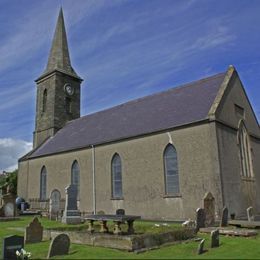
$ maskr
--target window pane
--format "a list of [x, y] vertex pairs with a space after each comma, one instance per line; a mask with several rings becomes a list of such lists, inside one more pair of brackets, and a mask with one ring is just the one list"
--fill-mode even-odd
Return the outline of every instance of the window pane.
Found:
[[121, 160], [119, 155], [115, 155], [112, 160], [112, 180], [112, 195], [115, 199], [116, 198], [122, 197], [122, 175], [121, 164]]
[[164, 155], [165, 173], [165, 182], [166, 194], [170, 195], [174, 195], [178, 193], [179, 193], [179, 180], [178, 171], [177, 158], [177, 154], [176, 150], [172, 145], [168, 145], [168, 146], [165, 151]]

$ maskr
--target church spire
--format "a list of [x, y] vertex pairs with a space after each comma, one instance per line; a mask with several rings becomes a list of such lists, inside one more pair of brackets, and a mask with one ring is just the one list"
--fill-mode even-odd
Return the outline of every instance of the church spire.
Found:
[[74, 70], [71, 65], [68, 46], [66, 33], [63, 14], [62, 8], [60, 8], [60, 10], [54, 35], [50, 52], [48, 60], [48, 63], [45, 71], [44, 74], [47, 74], [53, 71], [57, 70], [67, 74], [69, 74], [73, 76], [78, 77], [78, 76]]

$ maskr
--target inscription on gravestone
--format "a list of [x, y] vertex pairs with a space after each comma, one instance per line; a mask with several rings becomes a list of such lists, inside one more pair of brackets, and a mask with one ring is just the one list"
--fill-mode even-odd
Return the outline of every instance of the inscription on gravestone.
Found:
[[19, 236], [13, 235], [15, 236], [9, 236], [4, 238], [3, 241], [2, 258], [2, 259], [7, 260], [13, 260], [17, 259], [16, 253], [17, 249], [19, 252], [23, 247], [24, 249], [24, 238], [23, 236]]
[[70, 241], [69, 236], [65, 234], [59, 234], [61, 235], [57, 235], [52, 241], [49, 247], [49, 249], [47, 259], [51, 258], [53, 256], [61, 255], [65, 255], [69, 253]]
[[14, 217], [14, 203], [9, 202], [5, 204], [4, 207], [4, 213], [5, 217]]
[[222, 227], [226, 227], [228, 224], [228, 208], [226, 207], [225, 206], [222, 210], [221, 221], [220, 226]]
[[204, 199], [204, 208], [206, 217], [205, 224], [207, 226], [205, 227], [214, 225], [215, 221], [215, 199], [212, 194], [213, 193], [209, 192], [205, 194]]

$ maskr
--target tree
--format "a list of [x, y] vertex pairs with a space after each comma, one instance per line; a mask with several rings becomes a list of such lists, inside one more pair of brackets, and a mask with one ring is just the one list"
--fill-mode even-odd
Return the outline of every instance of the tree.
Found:
[[2, 194], [8, 192], [12, 193], [16, 195], [17, 193], [17, 175], [18, 171], [17, 169], [12, 172], [6, 172], [0, 176], [0, 187], [2, 190]]

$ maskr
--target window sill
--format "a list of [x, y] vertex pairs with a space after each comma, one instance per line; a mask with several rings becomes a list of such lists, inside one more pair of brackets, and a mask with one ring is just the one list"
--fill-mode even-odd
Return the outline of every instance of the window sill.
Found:
[[241, 180], [244, 181], [251, 182], [255, 182], [255, 178], [253, 177], [251, 177], [241, 176]]
[[111, 197], [111, 200], [124, 200], [124, 198], [123, 197], [115, 198]]
[[180, 194], [175, 194], [169, 195], [167, 194], [162, 197], [164, 198], [180, 198], [183, 196]]

